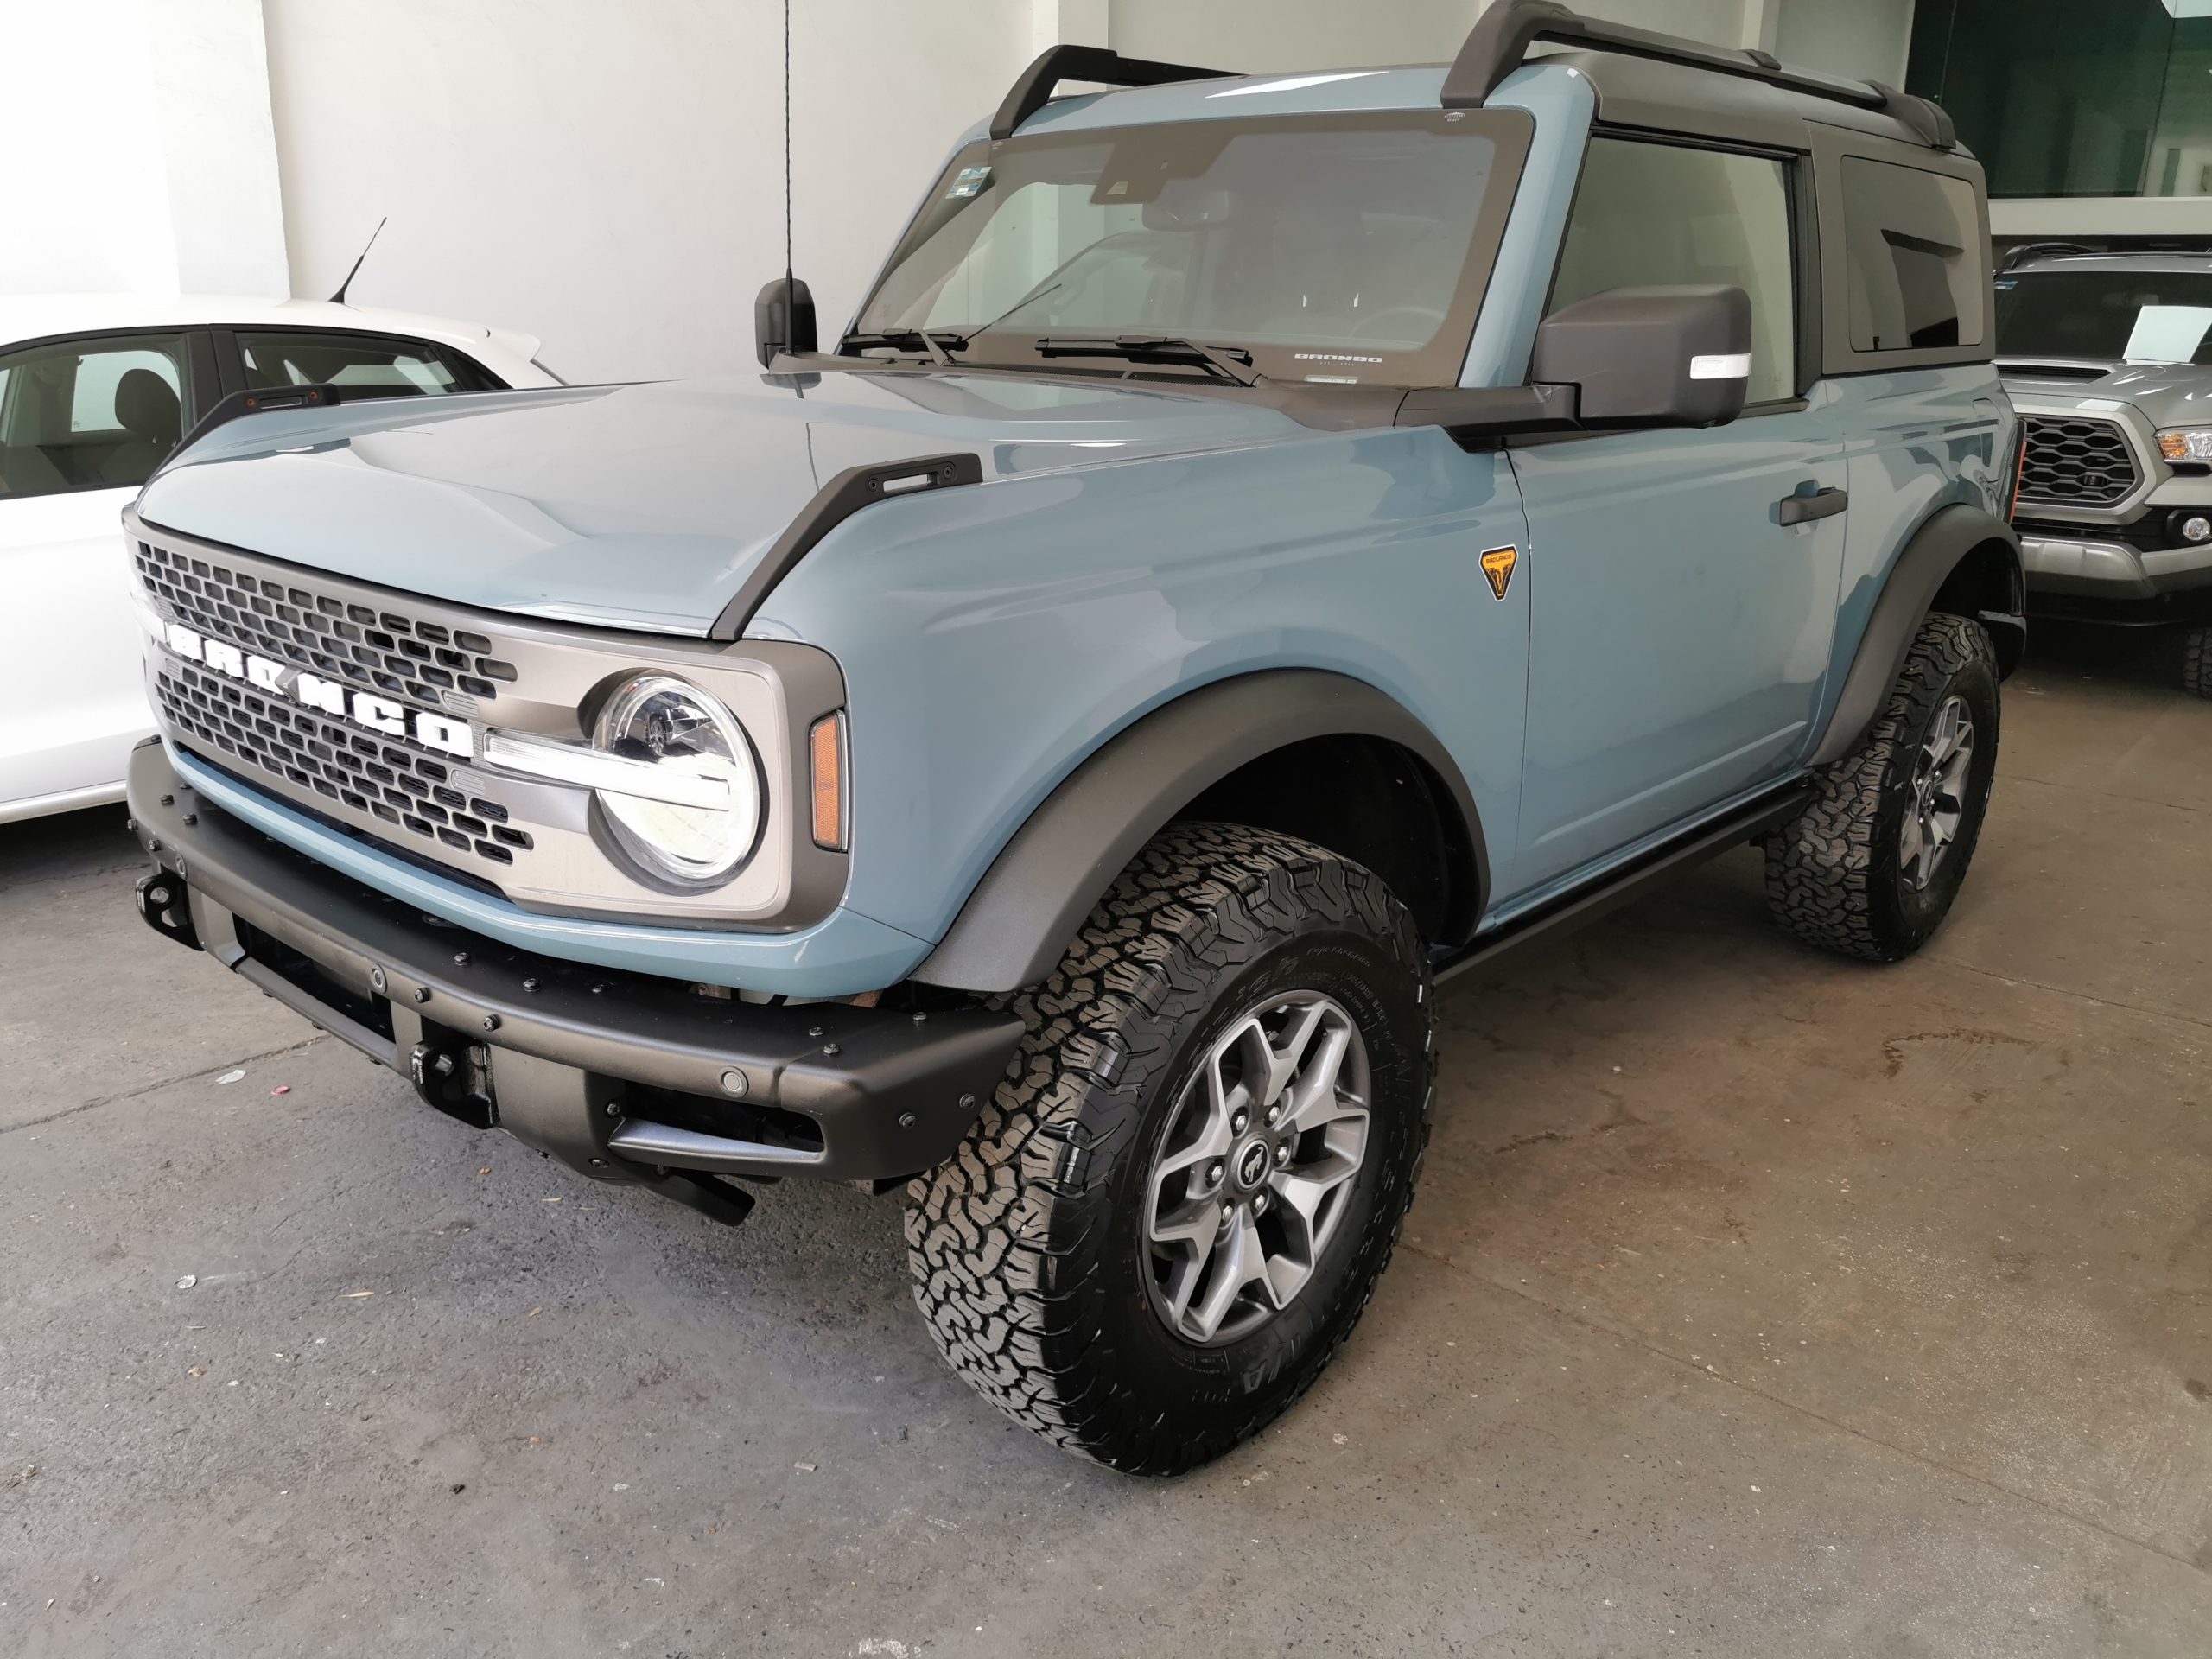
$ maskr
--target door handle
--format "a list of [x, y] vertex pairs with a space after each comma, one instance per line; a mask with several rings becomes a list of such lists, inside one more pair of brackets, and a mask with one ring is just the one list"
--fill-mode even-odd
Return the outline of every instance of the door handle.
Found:
[[1848, 493], [1841, 488], [1826, 487], [1809, 494], [1793, 493], [1783, 498], [1777, 504], [1777, 523], [1785, 527], [1809, 522], [1840, 513], [1847, 510]]

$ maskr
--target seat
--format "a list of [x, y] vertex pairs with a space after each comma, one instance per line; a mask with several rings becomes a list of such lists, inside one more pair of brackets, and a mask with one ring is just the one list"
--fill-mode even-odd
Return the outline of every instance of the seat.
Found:
[[173, 450], [181, 435], [181, 407], [176, 392], [162, 376], [143, 366], [126, 371], [118, 384], [115, 402], [118, 422], [132, 437], [117, 447], [99, 467], [99, 482], [109, 487], [142, 484]]

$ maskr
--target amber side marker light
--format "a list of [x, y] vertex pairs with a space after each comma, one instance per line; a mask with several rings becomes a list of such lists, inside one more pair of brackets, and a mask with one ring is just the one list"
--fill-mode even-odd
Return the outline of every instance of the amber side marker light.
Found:
[[840, 851], [846, 849], [844, 798], [845, 716], [842, 710], [817, 721], [810, 731], [812, 838], [818, 847]]

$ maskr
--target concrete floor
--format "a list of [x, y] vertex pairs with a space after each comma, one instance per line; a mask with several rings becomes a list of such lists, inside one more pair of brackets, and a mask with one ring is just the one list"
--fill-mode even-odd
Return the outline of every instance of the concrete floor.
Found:
[[2212, 1637], [2212, 710], [2112, 663], [2044, 658], [2010, 688], [1997, 807], [1950, 926], [1919, 960], [1877, 971], [1807, 955], [1765, 928], [1754, 857], [1738, 854], [1605, 925], [1447, 993], [1440, 1123], [1406, 1244], [1353, 1344], [1305, 1403], [1252, 1446], [1184, 1481], [1141, 1484], [1069, 1459], [1007, 1426], [941, 1370], [907, 1300], [895, 1205], [843, 1190], [779, 1189], [734, 1233], [648, 1198], [595, 1190], [498, 1135], [477, 1137], [417, 1106], [407, 1087], [136, 922], [119, 810], [0, 831], [0, 1650], [13, 1654], [929, 1655], [1217, 1654], [2204, 1656]]

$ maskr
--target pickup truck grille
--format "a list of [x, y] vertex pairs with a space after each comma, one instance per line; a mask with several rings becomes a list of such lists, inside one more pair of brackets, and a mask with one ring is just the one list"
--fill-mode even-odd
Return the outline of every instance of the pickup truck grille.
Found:
[[149, 593], [166, 601], [178, 620], [198, 632], [379, 694], [408, 697], [435, 709], [448, 706], [440, 694], [452, 690], [486, 703], [498, 697], [498, 683], [517, 679], [514, 665], [491, 655], [493, 646], [488, 637], [355, 602], [140, 541], [133, 549], [139, 575]]
[[2020, 504], [2085, 509], [2111, 507], [2127, 499], [2139, 487], [2142, 477], [2124, 431], [2114, 421], [2088, 416], [2026, 416], [2025, 448], [2018, 499]]
[[155, 685], [162, 712], [175, 730], [219, 752], [407, 834], [499, 865], [512, 865], [517, 850], [530, 851], [534, 843], [529, 832], [511, 825], [506, 807], [454, 785], [468, 781], [464, 771], [407, 742], [344, 726], [191, 664], [165, 659], [157, 665]]

